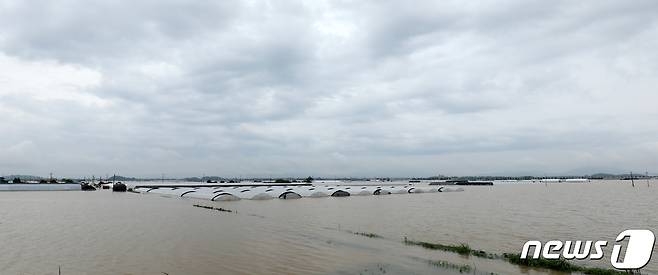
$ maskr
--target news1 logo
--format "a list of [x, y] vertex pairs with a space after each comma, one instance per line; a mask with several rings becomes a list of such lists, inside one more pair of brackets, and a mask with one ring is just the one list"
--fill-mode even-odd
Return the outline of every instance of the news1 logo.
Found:
[[[558, 259], [562, 257], [569, 260], [574, 259], [586, 259], [599, 260], [604, 257], [603, 247], [607, 247], [608, 241], [585, 241], [584, 247], [582, 241], [562, 241], [554, 240], [546, 242], [542, 247], [542, 242], [533, 240], [525, 243], [522, 250], [521, 259], [527, 259], [531, 247], [534, 247], [533, 259], [539, 259], [540, 256], [546, 259]], [[615, 242], [619, 243], [628, 237], [628, 242], [625, 248], [625, 253], [620, 263], [622, 248], [622, 244], [614, 244], [612, 254], [610, 260], [613, 267], [622, 270], [629, 270], [640, 269], [647, 265], [651, 258], [655, 242], [655, 237], [652, 231], [648, 230], [625, 230], [618, 235]], [[591, 253], [593, 244], [595, 253]]]

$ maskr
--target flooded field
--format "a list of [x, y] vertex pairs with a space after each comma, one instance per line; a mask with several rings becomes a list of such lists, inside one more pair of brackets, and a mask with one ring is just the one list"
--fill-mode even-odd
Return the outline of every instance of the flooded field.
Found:
[[[655, 232], [658, 226], [658, 183], [637, 182], [634, 189], [627, 181], [602, 181], [576, 184], [498, 184], [494, 186], [468, 186], [465, 192], [284, 200], [215, 202], [161, 197], [153, 194], [113, 193], [106, 190], [94, 192], [0, 192], [0, 274], [57, 274], [59, 267], [62, 274], [384, 274], [458, 274], [462, 272], [480, 274], [548, 274], [545, 270], [519, 267], [498, 259], [484, 259], [402, 244], [404, 239], [450, 244], [466, 243], [472, 248], [494, 253], [519, 253], [524, 242], [531, 239], [546, 240], [606, 240], [612, 243], [618, 233], [626, 229], [649, 229]], [[609, 250], [604, 260], [577, 264], [610, 268]], [[658, 274], [658, 263], [655, 256], [642, 273]], [[233, 212], [216, 211], [192, 206], [198, 204], [226, 209]], [[377, 237], [358, 235], [353, 232], [374, 233]]]

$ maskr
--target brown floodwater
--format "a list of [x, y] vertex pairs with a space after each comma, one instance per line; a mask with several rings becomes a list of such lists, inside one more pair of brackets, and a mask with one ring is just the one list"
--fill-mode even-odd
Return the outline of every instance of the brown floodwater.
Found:
[[[592, 183], [510, 184], [465, 187], [465, 192], [415, 194], [337, 198], [307, 198], [295, 200], [282, 200], [215, 202], [163, 197], [153, 194], [113, 193], [107, 190], [92, 192], [71, 191], [63, 192], [0, 192], [0, 274], [57, 274], [60, 267], [62, 274], [373, 274], [459, 274], [458, 265], [470, 265], [469, 273], [484, 274], [547, 274], [546, 270], [521, 268], [499, 260], [489, 260], [404, 245], [402, 241], [404, 237], [414, 240], [451, 244], [465, 243], [474, 248], [494, 253], [519, 252], [526, 240], [606, 240], [612, 244], [617, 234], [626, 229], [649, 229], [655, 233], [658, 225], [658, 183], [637, 182], [634, 189], [627, 181], [601, 181]], [[585, 265], [610, 268], [610, 244], [604, 260], [577, 262]], [[656, 255], [642, 273], [658, 274]], [[198, 208], [194, 203], [234, 210], [230, 213]], [[384, 238], [369, 238], [348, 232], [377, 233]]]

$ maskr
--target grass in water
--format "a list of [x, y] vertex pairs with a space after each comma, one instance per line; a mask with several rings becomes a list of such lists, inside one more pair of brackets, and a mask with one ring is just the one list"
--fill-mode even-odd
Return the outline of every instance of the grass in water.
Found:
[[439, 260], [428, 260], [428, 263], [433, 266], [441, 267], [441, 268], [458, 270], [460, 274], [461, 273], [469, 273], [472, 269], [470, 265], [461, 265]]
[[521, 259], [520, 254], [510, 254], [506, 253], [502, 255], [507, 261], [513, 264], [524, 266], [542, 268], [565, 272], [580, 272], [584, 274], [595, 275], [617, 275], [628, 274], [628, 273], [612, 269], [595, 268], [575, 265], [570, 263], [564, 259], [533, 259], [531, 258]]
[[[598, 268], [576, 265], [564, 259], [521, 259], [520, 254], [509, 253], [505, 253], [501, 255], [480, 250], [473, 249], [468, 245], [463, 243], [458, 245], [452, 245], [411, 240], [404, 237], [404, 244], [412, 246], [418, 246], [432, 250], [438, 250], [482, 258], [491, 259], [499, 259], [504, 260], [514, 265], [548, 269], [551, 270], [565, 272], [578, 272], [589, 275], [617, 275], [640, 274], [638, 273], [629, 273], [611, 269]], [[467, 265], [459, 265], [443, 261], [429, 261], [431, 265], [456, 269], [461, 273], [464, 272], [469, 273], [471, 267]], [[374, 233], [355, 232], [347, 231], [353, 234], [373, 238], [384, 238]]]
[[360, 232], [353, 232], [353, 234], [363, 236], [370, 238], [383, 238], [383, 237], [379, 235], [374, 233]]
[[465, 244], [455, 245], [447, 245], [443, 244], [433, 243], [418, 241], [408, 240], [406, 237], [403, 242], [407, 245], [411, 245], [420, 246], [427, 249], [436, 250], [440, 250], [444, 251], [457, 253], [463, 255], [469, 255], [471, 250], [469, 246]]
[[491, 258], [491, 259], [495, 258], [495, 255], [481, 250], [475, 250], [470, 248], [467, 244], [451, 245], [418, 241], [410, 240], [405, 237], [404, 240], [404, 244], [425, 247], [423, 248], [434, 250], [440, 250], [444, 251], [457, 253], [461, 255], [471, 255], [476, 257], [487, 258]]
[[229, 212], [229, 213], [233, 212], [233, 211], [229, 209], [217, 208], [216, 207], [201, 205], [195, 204], [192, 206], [197, 207], [212, 210], [214, 210], [222, 212]]
[[505, 253], [502, 256], [497, 254], [485, 252], [486, 251], [471, 249], [467, 244], [451, 245], [410, 240], [405, 237], [404, 240], [404, 244], [409, 245], [420, 246], [427, 249], [435, 250], [439, 250], [456, 253], [463, 255], [469, 255], [482, 258], [493, 259], [503, 259], [512, 264], [523, 266], [541, 268], [564, 272], [578, 272], [590, 275], [619, 275], [628, 274], [628, 273], [612, 269], [595, 268], [576, 265], [564, 259], [533, 259], [529, 258], [525, 259], [521, 259], [520, 254]]
[[580, 269], [563, 259], [557, 259], [553, 260], [549, 259], [530, 259], [532, 258], [521, 259], [520, 254], [503, 254], [503, 257], [509, 262], [513, 264], [524, 266], [533, 267], [539, 267], [559, 271], [565, 271], [563, 272], [572, 271], [580, 271]]
[[633, 274], [641, 274], [639, 273], [632, 272], [630, 273], [626, 273], [615, 270], [598, 268], [586, 268], [585, 270], [581, 271], [582, 273], [592, 275], [615, 275], [626, 274], [624, 275]]

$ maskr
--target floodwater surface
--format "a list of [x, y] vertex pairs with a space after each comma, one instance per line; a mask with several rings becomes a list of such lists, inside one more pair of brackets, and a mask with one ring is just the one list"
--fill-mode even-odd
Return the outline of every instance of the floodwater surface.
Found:
[[[652, 182], [649, 188], [645, 182], [637, 182], [634, 189], [627, 181], [601, 181], [592, 183], [508, 184], [465, 187], [465, 192], [346, 197], [342, 198], [306, 198], [295, 200], [282, 200], [215, 202], [163, 197], [152, 194], [114, 193], [106, 190], [91, 192], [72, 191], [62, 192], [0, 192], [0, 274], [57, 274], [60, 267], [62, 274], [374, 274], [458, 274], [462, 272], [480, 274], [547, 274], [546, 270], [517, 267], [502, 260], [483, 259], [404, 245], [402, 239], [449, 244], [466, 243], [472, 248], [494, 253], [518, 253], [527, 240], [605, 240], [609, 242], [606, 257], [599, 261], [581, 261], [576, 264], [611, 268], [609, 258], [611, 247], [617, 234], [626, 229], [649, 229], [655, 233], [658, 222], [658, 182]], [[658, 274], [656, 255], [642, 273]], [[194, 203], [232, 210], [230, 213], [193, 207]], [[374, 233], [382, 238], [368, 238], [351, 232]]]

